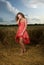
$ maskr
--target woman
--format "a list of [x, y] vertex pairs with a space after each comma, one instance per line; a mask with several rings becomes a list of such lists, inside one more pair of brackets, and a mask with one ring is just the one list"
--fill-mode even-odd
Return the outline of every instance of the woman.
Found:
[[25, 44], [30, 44], [30, 40], [27, 30], [27, 21], [23, 13], [19, 12], [18, 14], [17, 12], [16, 19], [16, 20], [18, 24], [18, 28], [15, 38], [16, 42], [20, 44], [21, 48], [21, 54], [22, 54], [26, 51]]

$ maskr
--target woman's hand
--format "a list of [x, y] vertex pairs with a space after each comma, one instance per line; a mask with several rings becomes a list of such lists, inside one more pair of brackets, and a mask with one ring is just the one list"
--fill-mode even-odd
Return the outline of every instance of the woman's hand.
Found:
[[23, 35], [23, 34], [27, 28], [27, 23], [26, 18], [24, 21], [25, 25], [23, 30], [21, 34], [19, 35]]
[[17, 23], [18, 21], [18, 24], [21, 19], [18, 19]]
[[18, 24], [19, 22], [19, 18], [17, 22]]

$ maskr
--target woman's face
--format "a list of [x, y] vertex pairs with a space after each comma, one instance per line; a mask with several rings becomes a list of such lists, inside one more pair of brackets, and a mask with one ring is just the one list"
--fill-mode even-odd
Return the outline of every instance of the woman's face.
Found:
[[23, 17], [19, 14], [18, 17], [20, 19]]

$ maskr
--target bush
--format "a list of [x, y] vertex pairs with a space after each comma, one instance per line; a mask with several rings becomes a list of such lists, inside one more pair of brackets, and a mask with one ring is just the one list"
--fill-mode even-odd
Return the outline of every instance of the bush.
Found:
[[3, 42], [5, 37], [5, 31], [4, 33], [1, 29], [0, 32], [0, 41]]
[[43, 38], [43, 30], [39, 29], [35, 30], [32, 30], [30, 34], [31, 42], [31, 43], [36, 44], [38, 44]]

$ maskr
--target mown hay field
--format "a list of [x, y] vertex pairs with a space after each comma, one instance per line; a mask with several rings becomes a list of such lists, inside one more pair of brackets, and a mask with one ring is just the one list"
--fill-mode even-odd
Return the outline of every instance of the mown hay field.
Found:
[[20, 48], [19, 44], [15, 42], [15, 37], [17, 29], [17, 26], [0, 26], [0, 65], [44, 65], [44, 25], [28, 25], [27, 30], [29, 34], [31, 43], [29, 45], [25, 45], [27, 49], [27, 52], [23, 54], [25, 55], [20, 56]]

